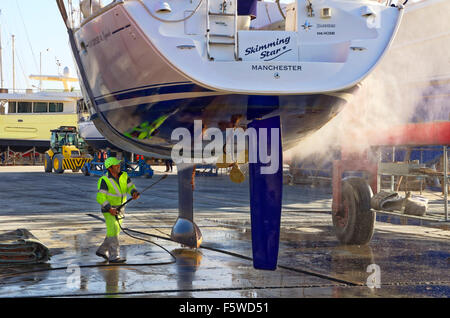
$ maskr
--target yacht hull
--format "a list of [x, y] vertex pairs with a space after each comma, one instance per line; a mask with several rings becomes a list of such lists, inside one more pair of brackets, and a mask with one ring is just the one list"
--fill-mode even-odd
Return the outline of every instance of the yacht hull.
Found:
[[15, 139], [0, 139], [0, 152], [7, 151], [8, 147], [11, 151], [18, 152], [24, 152], [35, 148], [35, 151], [39, 153], [43, 153], [50, 148], [50, 140], [37, 140]]
[[[179, 142], [179, 135], [172, 136], [179, 127], [196, 138], [210, 128], [219, 129], [225, 136], [229, 129], [245, 129], [257, 128], [256, 137], [249, 142], [249, 157], [257, 153], [256, 164], [250, 158], [250, 188], [254, 266], [259, 269], [276, 270], [279, 243], [283, 177], [282, 168], [282, 152], [296, 145], [302, 138], [316, 131], [337, 115], [359, 88], [359, 84], [375, 67], [388, 48], [401, 20], [401, 9], [374, 7], [375, 11], [354, 1], [325, 1], [334, 5], [338, 23], [323, 25], [336, 31], [307, 33], [311, 26], [307, 20], [314, 16], [311, 11], [304, 26], [305, 10], [297, 10], [297, 31], [256, 33], [268, 36], [261, 45], [250, 41], [236, 42], [239, 34], [250, 37], [256, 35], [248, 30], [238, 34], [211, 33], [209, 25], [201, 29], [207, 32], [191, 38], [184, 22], [162, 23], [162, 18], [155, 19], [150, 7], [152, 1], [140, 0], [136, 1], [117, 1], [85, 20], [75, 33], [68, 24], [70, 40], [94, 123], [102, 135], [123, 150], [144, 155], [170, 158], [173, 149]], [[193, 205], [194, 177], [195, 164], [191, 162], [179, 166], [179, 217], [189, 222], [195, 229]], [[261, 61], [239, 58], [238, 48], [243, 43], [256, 53], [263, 48], [281, 47], [270, 54], [283, 58]], [[229, 43], [210, 41], [210, 36], [234, 39], [231, 54], [211, 55], [208, 49], [211, 45], [223, 45], [231, 47]], [[191, 230], [189, 238], [182, 241], [171, 235], [178, 243], [197, 242], [189, 247], [199, 247], [198, 236]], [[214, 2], [222, 5], [222, 13], [212, 13], [207, 6], [198, 19], [212, 15], [224, 16], [226, 2]], [[269, 167], [261, 155], [268, 146], [274, 159]], [[368, 17], [381, 16], [385, 27], [369, 24]], [[270, 138], [259, 131], [260, 126], [271, 131]], [[239, 183], [244, 175], [231, 172]], [[64, 19], [66, 15], [62, 2], [58, 1]], [[185, 10], [186, 3], [172, 2]], [[296, 41], [305, 37], [306, 41], [297, 46]], [[316, 17], [317, 28], [324, 23]], [[310, 53], [299, 58], [298, 51]], [[217, 25], [230, 25], [222, 21], [216, 21]], [[185, 15], [189, 11], [175, 10]], [[196, 140], [192, 139], [196, 155]], [[324, 34], [335, 38], [323, 38]]]
[[[194, 121], [201, 121], [204, 128], [218, 128], [225, 132], [227, 128], [241, 127], [245, 129], [248, 123], [256, 119], [280, 116], [281, 121], [284, 150], [293, 146], [304, 137], [320, 128], [335, 116], [357, 90], [357, 86], [344, 92], [329, 94], [290, 95], [255, 95], [229, 94], [221, 92], [212, 92], [193, 83], [186, 82], [178, 85], [164, 85], [156, 87], [142, 88], [131, 93], [118, 93], [110, 97], [110, 101], [100, 98], [96, 99], [97, 114], [92, 117], [97, 127], [101, 127], [102, 133], [121, 148], [138, 153], [155, 153], [169, 157], [172, 147], [177, 141], [172, 139], [172, 132], [176, 129], [182, 127], [187, 129], [194, 135]], [[164, 98], [164, 90], [169, 94], [174, 91], [181, 95], [195, 95], [195, 97], [171, 99], [146, 103], [132, 103], [137, 96], [151, 97], [155, 91], [159, 91], [159, 96]], [[122, 107], [112, 107], [119, 100], [128, 106]], [[127, 143], [132, 143], [133, 150], [127, 147]]]
[[[73, 45], [79, 55], [80, 74], [85, 74], [84, 88], [86, 96], [90, 95], [91, 118], [102, 135], [119, 148], [127, 151], [146, 155], [168, 157], [177, 141], [172, 140], [172, 131], [181, 127], [189, 129], [193, 135], [194, 121], [201, 120], [204, 128], [219, 128], [225, 133], [226, 128], [246, 128], [251, 121], [276, 116], [281, 118], [283, 149], [289, 149], [309, 134], [319, 129], [336, 115], [358, 89], [358, 83], [338, 91], [295, 94], [239, 92], [215, 89], [199, 83], [178, 70], [164, 57], [127, 14], [123, 13], [122, 5], [118, 5], [88, 22], [75, 32]], [[140, 134], [147, 128], [147, 133]]]

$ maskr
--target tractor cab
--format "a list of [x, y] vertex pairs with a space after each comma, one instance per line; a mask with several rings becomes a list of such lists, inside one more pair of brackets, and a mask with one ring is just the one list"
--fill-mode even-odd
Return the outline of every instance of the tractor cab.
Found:
[[63, 126], [58, 129], [51, 130], [51, 149], [46, 152], [45, 169], [46, 172], [51, 172], [53, 168], [57, 173], [62, 173], [64, 170], [69, 169], [75, 172], [80, 170], [83, 165], [87, 162], [89, 162], [93, 159], [89, 156], [84, 156], [80, 150], [86, 148], [85, 142], [78, 135], [77, 128], [70, 126]]
[[76, 127], [70, 127], [64, 126], [57, 129], [51, 131], [51, 147], [55, 152], [59, 153], [63, 153], [65, 147], [74, 148], [78, 147], [79, 143], [77, 131]]

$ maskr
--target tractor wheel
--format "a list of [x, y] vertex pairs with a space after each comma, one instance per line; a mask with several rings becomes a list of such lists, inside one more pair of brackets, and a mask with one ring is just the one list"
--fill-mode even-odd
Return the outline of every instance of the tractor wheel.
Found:
[[341, 205], [339, 211], [335, 214], [334, 212], [332, 217], [337, 237], [340, 242], [347, 245], [363, 245], [369, 243], [373, 235], [376, 215], [371, 209], [371, 204], [372, 190], [365, 180], [360, 178], [350, 178], [342, 181], [342, 190]]
[[48, 154], [45, 154], [44, 166], [46, 174], [47, 173], [51, 173], [53, 168], [52, 159]]
[[64, 156], [60, 154], [56, 154], [53, 158], [53, 166], [54, 172], [60, 174], [64, 173], [63, 164]]

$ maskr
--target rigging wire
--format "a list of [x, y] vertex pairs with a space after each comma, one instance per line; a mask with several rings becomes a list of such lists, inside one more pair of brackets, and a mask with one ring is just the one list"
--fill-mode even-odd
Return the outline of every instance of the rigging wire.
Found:
[[17, 57], [17, 59], [19, 63], [20, 68], [22, 72], [22, 74], [25, 80], [27, 88], [29, 87], [29, 81], [27, 76], [26, 75], [23, 65], [22, 59], [18, 51], [16, 49], [16, 53], [15, 53]]
[[[5, 30], [8, 35], [8, 40], [6, 44], [6, 46], [3, 46], [3, 50], [7, 52], [11, 58], [12, 60], [12, 55], [10, 51], [11, 50], [7, 50], [4, 48], [12, 48], [12, 41], [11, 39], [13, 35], [9, 26], [9, 25], [5, 18], [4, 20], [2, 20], [3, 24], [2, 25], [2, 29], [6, 29]], [[25, 73], [25, 67], [24, 69], [25, 64], [22, 61], [21, 54], [20, 56], [19, 52], [16, 47], [14, 51], [14, 55], [17, 57], [17, 61], [22, 72], [22, 76], [23, 76], [27, 87], [29, 87], [29, 82], [28, 78]], [[4, 67], [4, 74], [6, 73], [8, 75], [12, 77], [12, 75], [8, 69]], [[5, 80], [5, 83], [7, 77], [5, 76], [4, 75]], [[19, 78], [16, 78], [16, 83], [18, 79]], [[16, 38], [16, 43], [17, 41], [17, 36]]]
[[280, 13], [284, 20], [286, 20], [286, 16], [284, 12], [283, 11], [282, 7], [280, 3], [280, 0], [276, 0], [277, 5]]
[[34, 53], [33, 47], [31, 43], [25, 21], [23, 17], [21, 8], [20, 8], [18, 0], [16, 0], [16, 4], [18, 9], [19, 14], [21, 18], [22, 23], [25, 30], [26, 37], [30, 48], [33, 59], [37, 72], [39, 72], [39, 69], [38, 64], [36, 59], [36, 55]]

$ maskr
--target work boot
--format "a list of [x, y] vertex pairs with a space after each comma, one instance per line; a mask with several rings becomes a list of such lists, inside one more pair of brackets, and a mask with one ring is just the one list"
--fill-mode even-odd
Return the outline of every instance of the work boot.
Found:
[[117, 264], [124, 263], [127, 261], [125, 258], [120, 258], [119, 256], [119, 258], [112, 260], [109, 261], [109, 263]]
[[101, 246], [100, 246], [96, 252], [96, 255], [105, 259], [105, 260], [109, 260], [109, 256], [110, 242], [111, 242], [110, 238], [106, 237], [104, 241]]
[[115, 237], [111, 237], [109, 238], [110, 242], [109, 247], [109, 259], [111, 263], [113, 259], [114, 260], [120, 259], [120, 249], [119, 240], [117, 236]]
[[109, 260], [109, 257], [108, 256], [97, 251], [96, 254], [97, 256], [103, 258], [107, 261]]

